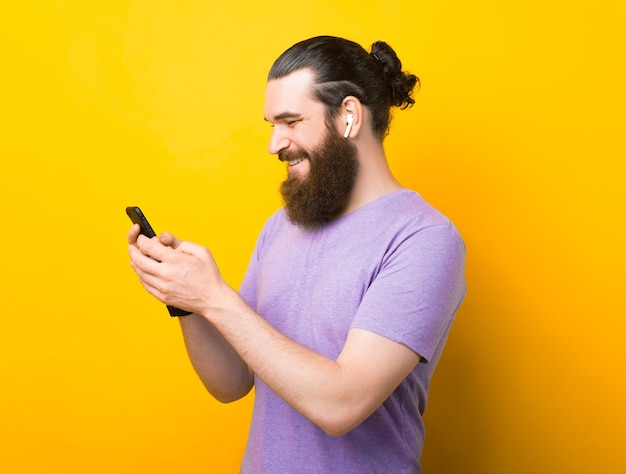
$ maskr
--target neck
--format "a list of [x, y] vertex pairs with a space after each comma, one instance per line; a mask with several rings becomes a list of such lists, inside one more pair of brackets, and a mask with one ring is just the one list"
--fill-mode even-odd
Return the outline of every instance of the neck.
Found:
[[342, 215], [348, 214], [370, 202], [388, 193], [402, 188], [402, 186], [393, 175], [389, 167], [382, 144], [377, 140], [372, 139], [365, 143], [358, 143], [359, 151], [358, 155], [359, 163], [359, 169], [355, 185], [347, 206]]

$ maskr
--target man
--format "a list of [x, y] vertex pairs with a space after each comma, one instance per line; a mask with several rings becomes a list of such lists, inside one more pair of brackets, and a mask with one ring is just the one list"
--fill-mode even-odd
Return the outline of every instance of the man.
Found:
[[241, 472], [292, 473], [419, 473], [424, 433], [422, 420], [430, 378], [440, 356], [454, 315], [464, 296], [464, 243], [452, 223], [414, 192], [402, 187], [389, 170], [382, 144], [390, 123], [390, 107], [410, 107], [417, 78], [401, 70], [401, 63], [387, 43], [375, 42], [369, 55], [359, 44], [335, 37], [317, 37], [296, 44], [281, 55], [270, 71], [266, 92], [265, 119], [274, 126], [268, 150], [288, 165], [288, 176], [281, 189], [286, 206], [270, 218], [263, 229], [239, 293], [225, 283], [208, 249], [166, 234], [152, 240], [139, 235], [135, 225], [128, 234], [132, 264], [146, 290], [163, 302], [195, 313], [180, 319], [187, 349], [195, 369], [210, 393], [223, 403], [239, 399], [255, 387], [255, 407]]

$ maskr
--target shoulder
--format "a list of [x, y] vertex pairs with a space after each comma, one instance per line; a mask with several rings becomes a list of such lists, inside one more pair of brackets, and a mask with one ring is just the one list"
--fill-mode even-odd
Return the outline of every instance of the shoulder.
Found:
[[442, 225], [446, 226], [451, 224], [450, 220], [440, 211], [427, 202], [421, 195], [414, 191], [407, 189], [402, 189], [388, 195], [388, 199], [383, 202], [386, 212], [391, 213], [393, 217], [409, 220], [415, 224], [427, 227], [433, 225]]
[[359, 218], [364, 222], [375, 223], [376, 227], [386, 234], [394, 234], [400, 240], [416, 236], [440, 238], [447, 236], [451, 240], [463, 241], [458, 230], [451, 220], [441, 212], [430, 204], [420, 195], [416, 192], [408, 189], [401, 189], [388, 194], [369, 204], [362, 209], [363, 213]]

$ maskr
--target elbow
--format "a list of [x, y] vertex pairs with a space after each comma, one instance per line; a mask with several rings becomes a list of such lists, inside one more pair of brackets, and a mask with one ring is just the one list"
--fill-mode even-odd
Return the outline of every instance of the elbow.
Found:
[[231, 394], [221, 394], [211, 393], [212, 396], [219, 402], [223, 404], [227, 404], [232, 403], [239, 400], [244, 397], [242, 396], [244, 395], [240, 396]]
[[332, 437], [339, 437], [345, 435], [351, 431], [357, 426], [339, 425], [335, 425], [331, 426], [325, 426], [321, 428], [325, 433]]
[[208, 390], [208, 391], [214, 399], [223, 404], [228, 404], [236, 401], [242, 398], [244, 395], [228, 392], [220, 392], [213, 390]]
[[312, 420], [317, 426], [330, 436], [335, 437], [343, 436], [351, 431], [361, 424], [367, 416], [365, 416], [350, 409], [333, 411], [329, 410], [316, 420]]
[[246, 396], [250, 392], [248, 391], [235, 393], [233, 392], [223, 392], [209, 391], [210, 394], [219, 402], [223, 404], [228, 404], [239, 400]]
[[255, 383], [249, 383], [249, 384], [227, 390], [223, 390], [212, 387], [205, 384], [205, 387], [210, 394], [214, 398], [219, 402], [223, 404], [228, 404], [239, 400], [246, 396], [251, 390]]

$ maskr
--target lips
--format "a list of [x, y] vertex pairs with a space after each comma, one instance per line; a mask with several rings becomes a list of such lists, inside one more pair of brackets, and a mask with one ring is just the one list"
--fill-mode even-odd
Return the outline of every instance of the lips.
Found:
[[306, 159], [308, 159], [308, 154], [305, 150], [300, 150], [295, 152], [285, 151], [281, 151], [277, 154], [280, 161], [285, 162], [291, 167], [296, 165], [300, 163]]

